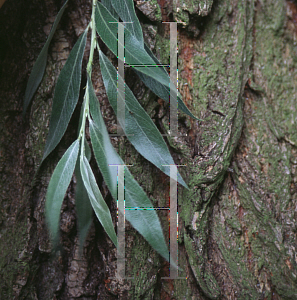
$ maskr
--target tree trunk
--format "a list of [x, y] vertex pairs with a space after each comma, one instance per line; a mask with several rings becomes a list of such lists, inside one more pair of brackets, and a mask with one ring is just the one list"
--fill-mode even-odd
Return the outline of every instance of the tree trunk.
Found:
[[[179, 112], [179, 131], [186, 136], [165, 139], [177, 164], [186, 166], [178, 168], [190, 189], [178, 188], [179, 234], [179, 279], [163, 279], [169, 276], [169, 266], [130, 225], [126, 222], [126, 275], [134, 279], [116, 280], [116, 250], [95, 217], [81, 256], [79, 252], [74, 199], [75, 177], [71, 182], [64, 200], [61, 213], [61, 247], [57, 254], [52, 255], [44, 215], [45, 192], [51, 175], [59, 158], [76, 136], [79, 109], [75, 111], [65, 136], [57, 148], [39, 169], [47, 134], [54, 88], [59, 73], [77, 39], [89, 22], [91, 9], [90, 0], [70, 1], [50, 47], [45, 75], [26, 117], [22, 119], [22, 103], [29, 74], [49, 32], [62, 1], [25, 1], [7, 0], [0, 10], [0, 126], [1, 130], [0, 159], [1, 174], [0, 179], [1, 200], [0, 223], [0, 294], [2, 299], [245, 299], [297, 299], [296, 213], [297, 205], [297, 93], [296, 89], [297, 75], [297, 6], [296, 1], [274, 0], [218, 0], [135, 1], [147, 43], [163, 63], [169, 63], [169, 27], [161, 21], [178, 21], [179, 88], [185, 102], [193, 114], [202, 120], [196, 121]], [[169, 179], [141, 157], [124, 138], [112, 141], [127, 164], [133, 164], [130, 170], [157, 207], [169, 207]], [[125, 79], [141, 103], [154, 120], [162, 133], [167, 133], [170, 107], [148, 91], [131, 71], [127, 70]], [[106, 96], [97, 57], [93, 69], [93, 83], [102, 108], [103, 115], [109, 129], [116, 125], [116, 120]], [[96, 175], [115, 222], [116, 218], [116, 206], [98, 171]], [[165, 236], [169, 238], [169, 217], [166, 210], [158, 210]], [[83, 71], [82, 94], [86, 78]], [[91, 159], [91, 164], [96, 171], [96, 163]], [[84, 64], [86, 68], [86, 50]]]

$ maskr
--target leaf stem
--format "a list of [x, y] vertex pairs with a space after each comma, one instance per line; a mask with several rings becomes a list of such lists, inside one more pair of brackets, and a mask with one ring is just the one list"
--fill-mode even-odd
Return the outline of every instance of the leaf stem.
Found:
[[91, 30], [92, 28], [91, 35], [91, 41], [90, 54], [88, 63], [87, 68], [87, 72], [90, 78], [91, 78], [92, 72], [92, 66], [93, 62], [94, 50], [96, 46], [96, 35], [95, 16], [95, 9], [97, 2], [97, 0], [93, 0], [92, 14], [90, 24]]
[[[91, 28], [91, 42], [89, 58], [87, 66], [87, 73], [91, 80], [94, 51], [95, 47], [96, 49], [96, 37], [95, 16], [95, 9], [97, 2], [97, 0], [92, 0], [92, 13], [90, 22], [88, 26], [89, 27]], [[83, 113], [83, 117], [80, 129], [79, 138], [81, 138], [81, 151], [80, 158], [82, 159], [85, 154], [85, 150], [84, 146], [85, 140], [84, 135], [85, 137], [85, 129], [87, 116], [89, 119], [89, 101], [88, 82], [85, 91], [84, 101], [82, 107]]]
[[88, 89], [86, 89], [86, 90], [82, 107], [83, 113], [82, 121], [81, 126], [79, 130], [79, 139], [83, 140], [82, 141], [81, 144], [83, 152], [84, 152], [84, 140], [86, 139], [82, 138], [85, 136], [85, 129], [86, 119], [88, 115], [89, 117], [89, 96]]

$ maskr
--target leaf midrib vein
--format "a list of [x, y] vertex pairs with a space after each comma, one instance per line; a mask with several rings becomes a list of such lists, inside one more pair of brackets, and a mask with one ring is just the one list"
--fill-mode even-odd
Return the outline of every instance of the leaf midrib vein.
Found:
[[[157, 154], [161, 161], [166, 163], [166, 162], [160, 155], [156, 149], [154, 145], [147, 136], [147, 135], [140, 126], [139, 123], [135, 117], [132, 118], [135, 120], [135, 121], [140, 130], [141, 130], [146, 138], [152, 146], [152, 147]], [[107, 66], [104, 61], [104, 59], [102, 59], [103, 62], [105, 66], [109, 76], [110, 80], [115, 88], [116, 88], [116, 87], [115, 83], [114, 83], [110, 73]], [[162, 169], [160, 168], [162, 167], [158, 166], [159, 169]], [[126, 101], [125, 104], [127, 107]]]
[[[105, 27], [109, 33], [110, 31], [110, 36], [112, 36], [116, 41], [117, 39], [116, 35], [112, 32], [106, 24], [105, 20], [102, 15], [100, 9], [98, 7], [99, 3], [98, 3], [96, 8], [98, 11], [105, 26]], [[129, 51], [129, 48], [125, 47], [125, 51], [127, 51], [133, 58], [133, 56], [135, 57], [131, 51]], [[147, 74], [142, 71], [143, 68], [138, 68], [140, 69], [135, 69], [142, 73], [150, 77], [153, 77]], [[137, 64], [142, 64], [142, 62], [136, 58], [137, 62]], [[120, 47], [124, 47], [124, 45], [118, 41], [118, 43], [122, 46]], [[154, 61], [152, 59], [152, 65], [154, 65]], [[156, 75], [157, 77], [159, 74], [154, 72]], [[163, 85], [165, 84], [163, 82], [159, 82]], [[132, 35], [131, 31], [130, 33], [133, 37], [134, 36], [136, 35]], [[113, 18], [113, 16], [110, 16], [115, 20], [117, 20]], [[151, 59], [149, 55], [147, 57]], [[151, 68], [154, 70], [155, 70], [155, 68]], [[125, 30], [128, 31], [128, 29]], [[133, 65], [132, 67], [134, 68]], [[164, 73], [163, 75], [165, 75]]]
[[[73, 75], [74, 71], [75, 73], [76, 68], [75, 68], [78, 56], [79, 56], [82, 44], [83, 44], [84, 38], [83, 36], [81, 43], [80, 42], [79, 48], [77, 54], [75, 58], [75, 63], [71, 73], [70, 80], [69, 85], [68, 83], [65, 99], [69, 98], [68, 97], [68, 95], [70, 87], [71, 86], [73, 87], [72, 81]], [[50, 148], [49, 146], [51, 146], [54, 140], [54, 137], [56, 137], [56, 133], [59, 127], [59, 125], [61, 122], [62, 118], [60, 117], [58, 121], [57, 125], [54, 130], [53, 135], [53, 139], [52, 137], [51, 141], [48, 147], [49, 148]], [[60, 116], [62, 115], [62, 114], [65, 110], [66, 102], [68, 101], [64, 101]], [[73, 94], [73, 89], [72, 92]]]

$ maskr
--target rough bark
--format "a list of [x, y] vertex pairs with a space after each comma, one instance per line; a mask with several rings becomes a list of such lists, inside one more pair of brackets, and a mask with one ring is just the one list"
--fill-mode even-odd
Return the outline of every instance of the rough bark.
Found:
[[[34, 177], [40, 162], [47, 133], [54, 87], [59, 73], [74, 43], [89, 21], [91, 5], [88, 1], [71, 1], [61, 21], [51, 46], [45, 75], [26, 117], [22, 120], [22, 103], [29, 74], [61, 5], [60, 1], [22, 1], [8, 0], [0, 9], [0, 126], [1, 130], [0, 157], [0, 206], [0, 278], [0, 299], [257, 299], [297, 299], [296, 215], [297, 203], [297, 111], [296, 70], [297, 2], [280, 0], [219, 0], [135, 1], [147, 43], [163, 63], [169, 62], [169, 30], [161, 21], [179, 21], [179, 89], [188, 108], [203, 121], [194, 121], [180, 112], [179, 117], [179, 130], [188, 137], [166, 139], [176, 163], [187, 165], [179, 170], [189, 184], [189, 190], [179, 188], [179, 265], [184, 269], [178, 275], [187, 279], [168, 280], [161, 278], [169, 275], [169, 265], [153, 251], [143, 238], [128, 223], [126, 227], [126, 275], [135, 279], [120, 281], [114, 279], [116, 268], [116, 250], [95, 218], [82, 255], [79, 256], [74, 199], [75, 177], [71, 183], [64, 200], [61, 217], [61, 249], [55, 256], [51, 256], [51, 247], [44, 221], [44, 205], [46, 188], [53, 170], [59, 158], [76, 135], [79, 111], [75, 111], [69, 129], [58, 147]], [[124, 138], [117, 140], [112, 140], [126, 162], [135, 166], [130, 170], [151, 198], [155, 206], [166, 208], [169, 204], [169, 179], [138, 155]], [[125, 78], [140, 101], [162, 132], [166, 134], [168, 127], [169, 107], [146, 89], [129, 69]], [[105, 93], [97, 60], [94, 65], [93, 81], [108, 128], [112, 130], [117, 123]], [[116, 206], [97, 171], [97, 178], [115, 221], [116, 217]], [[166, 211], [158, 211], [167, 240], [168, 238], [168, 216]]]

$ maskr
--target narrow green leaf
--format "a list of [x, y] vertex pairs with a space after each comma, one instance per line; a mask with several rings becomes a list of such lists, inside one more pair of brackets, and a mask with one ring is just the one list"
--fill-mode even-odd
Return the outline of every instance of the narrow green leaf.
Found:
[[[143, 73], [139, 72], [139, 70], [134, 69], [134, 70], [139, 77], [148, 88], [159, 97], [169, 103], [170, 95], [170, 88], [162, 84], [153, 78]], [[177, 96], [178, 104], [178, 108], [189, 116], [197, 120], [201, 121], [203, 121], [193, 115], [187, 107], [183, 101], [180, 93], [178, 91]], [[144, 47], [146, 51], [155, 62], [157, 64], [161, 64], [158, 60], [153, 54], [149, 48], [145, 43]], [[163, 66], [163, 72], [167, 73]]]
[[78, 100], [81, 80], [81, 68], [84, 51], [86, 43], [87, 29], [80, 37], [73, 48], [59, 76], [56, 86], [54, 95], [52, 112], [50, 122], [48, 135], [43, 156], [43, 160], [50, 154], [60, 141], [65, 132]]
[[84, 144], [85, 148], [85, 155], [87, 158], [89, 162], [91, 158], [92, 153], [91, 155], [91, 150], [89, 145], [86, 139], [85, 140]]
[[79, 140], [76, 140], [68, 149], [63, 156], [56, 167], [52, 176], [47, 190], [45, 208], [46, 217], [49, 228], [54, 244], [58, 243], [58, 233], [60, 217], [60, 212], [62, 203], [66, 192], [71, 180], [75, 167], [79, 149]]
[[[92, 217], [93, 209], [81, 176], [80, 161], [79, 159], [76, 164], [75, 172], [76, 180], [76, 184], [75, 203], [76, 207], [78, 228], [79, 238], [80, 251], [82, 251], [84, 243], [89, 231], [92, 221]], [[80, 131], [82, 126], [83, 118], [85, 111], [86, 99], [88, 96], [86, 92], [84, 100], [81, 110], [78, 125], [78, 137], [81, 133]], [[91, 149], [84, 135], [84, 149], [79, 150], [83, 153], [80, 155], [85, 155], [90, 162], [91, 156]]]
[[[157, 58], [155, 57], [153, 53], [149, 47], [145, 42], [144, 44], [144, 48], [147, 53], [154, 61], [156, 65], [161, 64]], [[163, 65], [160, 69], [166, 74], [168, 74], [164, 66]]]
[[[125, 48], [125, 62], [133, 67], [133, 69], [145, 75], [143, 78], [146, 85], [155, 93], [163, 99], [168, 102], [170, 93], [170, 77], [162, 66], [156, 66], [156, 58], [153, 59], [144, 48], [143, 42], [139, 41], [136, 36], [131, 33], [128, 29], [125, 29], [125, 45], [121, 45]], [[118, 28], [117, 21], [102, 4], [98, 1], [95, 13], [96, 28], [98, 33], [103, 41], [115, 55], [117, 55], [118, 43], [117, 34]], [[190, 112], [182, 100], [179, 94], [177, 95], [178, 103], [178, 108], [180, 109], [190, 116], [195, 118]], [[158, 84], [157, 89], [153, 84]], [[150, 66], [148, 67], [142, 67], [144, 66]], [[162, 93], [159, 90], [161, 89]]]
[[[131, 224], [148, 242], [153, 248], [167, 260], [169, 260], [169, 254], [160, 222], [151, 202], [143, 190], [134, 179], [129, 170], [125, 167], [125, 203], [126, 207], [141, 207], [150, 208], [146, 210], [141, 209], [137, 210], [132, 210], [126, 209], [125, 214], [126, 218]], [[90, 119], [90, 133], [94, 154], [98, 165], [104, 179], [114, 199], [117, 199], [117, 168], [109, 166], [121, 164], [122, 166], [124, 163], [111, 144], [107, 130], [105, 126], [103, 118], [101, 114], [99, 104], [93, 90], [91, 83], [89, 81], [88, 86], [90, 97], [90, 109], [94, 122]]]
[[118, 15], [114, 9], [112, 5], [110, 0], [101, 0], [101, 2], [113, 16], [115, 18], [118, 20], [119, 19]]
[[[78, 225], [79, 239], [80, 249], [82, 250], [83, 246], [91, 225], [92, 221], [92, 215], [93, 211], [88, 194], [83, 182], [81, 175], [80, 164], [79, 159], [76, 163], [75, 172], [76, 180], [76, 184], [75, 203], [77, 215]], [[90, 159], [90, 155], [89, 157], [87, 156], [88, 162]]]
[[[118, 24], [112, 22], [117, 22], [116, 20], [102, 4], [98, 1], [95, 13], [96, 29], [101, 38], [110, 49], [115, 55], [117, 54], [118, 44], [117, 34], [118, 30]], [[143, 47], [143, 45], [127, 28], [125, 31], [125, 45], [121, 46], [125, 47], [125, 60], [127, 64], [136, 65], [154, 65], [154, 62], [146, 52]], [[156, 67], [147, 68], [145, 67], [140, 67], [140, 72], [144, 72], [151, 76], [155, 76], [164, 84], [169, 85], [168, 76], [162, 72], [158, 71], [162, 68]]]
[[[170, 176], [170, 167], [167, 165], [173, 165], [174, 161], [159, 131], [149, 116], [139, 103], [127, 85], [125, 88], [125, 124], [121, 127], [125, 128], [125, 132], [129, 140], [135, 148], [141, 155], [152, 163], [168, 176]], [[117, 71], [105, 55], [100, 50], [99, 52], [101, 71], [108, 98], [116, 114], [117, 114]], [[178, 172], [177, 178], [179, 183], [186, 187], [188, 187]]]
[[88, 161], [85, 156], [81, 158], [80, 163], [81, 174], [84, 185], [86, 189], [93, 208], [98, 219], [106, 232], [115, 245], [117, 246], [117, 237], [113, 225], [112, 220], [108, 206], [105, 202], [96, 182], [96, 180], [93, 173]]
[[[169, 103], [170, 95], [170, 89], [165, 86], [153, 78], [134, 69], [138, 76], [145, 85], [154, 93], [159, 97]], [[178, 108], [189, 116], [197, 120], [203, 121], [202, 120], [194, 116], [190, 111], [182, 100], [182, 98], [179, 92], [178, 92], [177, 96], [178, 104]]]
[[109, 166], [109, 164], [118, 165], [123, 164], [122, 160], [112, 145], [103, 119], [100, 111], [99, 104], [96, 97], [91, 83], [88, 81], [88, 87], [90, 95], [90, 110], [94, 123], [91, 119], [89, 122], [91, 141], [93, 148], [94, 154], [101, 172], [108, 187], [114, 199], [117, 199], [117, 168]]
[[46, 66], [47, 58], [48, 51], [49, 45], [53, 37], [57, 27], [66, 7], [68, 0], [66, 0], [64, 4], [60, 10], [55, 20], [50, 33], [47, 39], [45, 44], [42, 49], [34, 65], [29, 78], [26, 89], [25, 93], [23, 109], [23, 117], [26, 113], [26, 111], [43, 77]]
[[143, 44], [143, 35], [140, 23], [136, 15], [134, 7], [134, 3], [133, 0], [120, 0], [122, 1], [116, 0], [110, 0], [111, 3], [119, 17], [121, 18], [123, 22], [131, 22], [129, 23], [125, 23], [125, 28], [129, 30], [137, 39], [137, 40]]
[[[85, 240], [92, 222], [92, 217], [93, 209], [90, 202], [87, 191], [84, 185], [81, 175], [80, 164], [79, 159], [76, 164], [75, 171], [76, 180], [75, 203], [77, 215], [80, 251], [82, 251]], [[87, 141], [84, 136], [84, 154], [87, 158], [89, 162], [91, 158], [91, 150]], [[86, 97], [83, 103], [81, 110], [78, 129], [78, 137], [80, 134], [80, 130], [82, 125], [83, 117], [84, 112], [85, 114]], [[85, 97], [87, 96], [86, 92]], [[83, 151], [82, 149], [79, 151]]]

